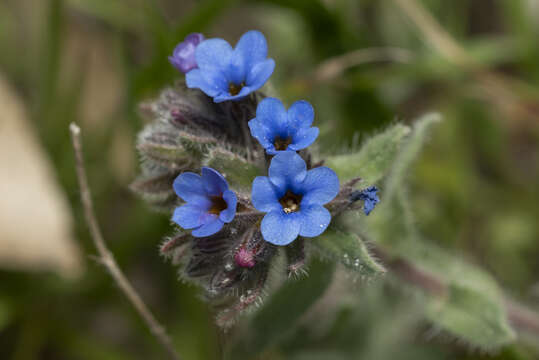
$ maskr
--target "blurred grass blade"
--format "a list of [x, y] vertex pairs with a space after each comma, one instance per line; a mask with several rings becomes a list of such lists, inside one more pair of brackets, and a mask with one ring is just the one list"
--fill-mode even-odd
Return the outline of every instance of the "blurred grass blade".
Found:
[[116, 1], [104, 0], [67, 0], [67, 3], [71, 8], [106, 22], [116, 27], [131, 30], [141, 30], [149, 21], [148, 17], [151, 13], [148, 7], [143, 0]]

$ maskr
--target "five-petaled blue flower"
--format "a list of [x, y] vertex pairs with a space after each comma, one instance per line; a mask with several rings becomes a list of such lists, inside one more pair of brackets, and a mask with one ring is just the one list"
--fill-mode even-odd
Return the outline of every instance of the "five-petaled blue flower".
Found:
[[305, 161], [295, 152], [286, 151], [278, 154], [272, 158], [269, 169], [269, 177], [260, 176], [255, 178], [252, 185], [252, 202], [255, 208], [263, 212], [267, 212], [261, 223], [261, 231], [265, 240], [276, 245], [286, 245], [295, 240], [298, 236], [315, 237], [325, 231], [331, 220], [331, 216], [328, 210], [322, 206], [332, 200], [339, 191], [339, 180], [334, 171], [326, 167], [318, 167], [307, 171]]
[[364, 214], [369, 215], [372, 210], [373, 210], [377, 203], [381, 202], [380, 201], [379, 197], [377, 195], [378, 189], [376, 186], [372, 186], [362, 190], [359, 194], [358, 199], [364, 201]]
[[287, 111], [281, 101], [275, 98], [265, 98], [259, 104], [256, 111], [256, 117], [248, 123], [252, 136], [256, 138], [270, 156], [282, 151], [297, 151], [306, 148], [314, 142], [319, 133], [318, 127], [311, 127], [314, 117], [314, 111], [312, 106], [306, 101], [301, 100], [293, 103]]
[[195, 51], [197, 47], [204, 39], [203, 34], [199, 33], [191, 33], [185, 37], [184, 41], [178, 44], [175, 48], [172, 56], [169, 56], [169, 62], [176, 68], [185, 74], [198, 66], [195, 59]]
[[234, 192], [230, 190], [227, 182], [221, 174], [212, 168], [202, 167], [202, 176], [191, 172], [186, 172], [179, 175], [173, 183], [173, 187], [177, 195], [188, 203], [175, 209], [172, 219], [177, 224], [186, 229], [194, 229], [191, 234], [196, 237], [204, 237], [217, 233], [223, 227], [224, 223], [230, 223], [235, 216], [237, 203], [237, 198]]
[[217, 103], [229, 100], [236, 100], [244, 97], [263, 86], [273, 72], [275, 65], [274, 59], [267, 59], [267, 44], [264, 35], [257, 31], [249, 31], [240, 38], [234, 50], [226, 40], [217, 38], [205, 40], [196, 48], [195, 57], [198, 68], [190, 71], [186, 74], [186, 83], [189, 88], [198, 88], [211, 97]]

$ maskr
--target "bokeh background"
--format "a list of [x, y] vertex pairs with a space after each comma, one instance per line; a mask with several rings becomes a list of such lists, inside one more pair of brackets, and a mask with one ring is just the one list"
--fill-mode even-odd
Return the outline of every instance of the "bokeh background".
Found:
[[[321, 152], [336, 152], [354, 146], [398, 120], [410, 124], [420, 113], [439, 111], [445, 120], [436, 126], [409, 176], [410, 193], [420, 230], [435, 244], [487, 270], [510, 296], [539, 310], [539, 0], [250, 0], [1, 0], [0, 7], [0, 358], [17, 360], [42, 359], [161, 359], [164, 354], [104, 269], [89, 256], [95, 254], [82, 215], [67, 124], [74, 121], [81, 125], [91, 188], [104, 235], [124, 271], [167, 329], [185, 359], [219, 359], [224, 338], [213, 323], [213, 315], [194, 286], [178, 282], [175, 269], [158, 255], [158, 244], [172, 229], [167, 215], [153, 212], [127, 189], [137, 172], [136, 135], [146, 121], [138, 114], [138, 102], [157, 96], [159, 90], [181, 76], [166, 60], [174, 47], [187, 34], [194, 31], [235, 42], [244, 31], [257, 28], [267, 36], [270, 55], [277, 65], [271, 82], [287, 103], [302, 98], [313, 102], [321, 130]], [[358, 295], [335, 310], [309, 314], [284, 338], [260, 356], [265, 359], [539, 359], [539, 339], [521, 340], [491, 352], [480, 351], [435, 328], [421, 317], [416, 296], [395, 287], [392, 280], [381, 279], [356, 286]]]

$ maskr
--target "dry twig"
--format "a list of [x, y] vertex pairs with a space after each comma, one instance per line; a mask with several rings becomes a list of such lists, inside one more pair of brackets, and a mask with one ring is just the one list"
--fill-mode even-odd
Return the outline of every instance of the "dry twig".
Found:
[[93, 209], [93, 204], [84, 166], [82, 151], [81, 134], [80, 128], [76, 124], [70, 123], [70, 131], [75, 154], [76, 166], [76, 170], [80, 189], [81, 201], [83, 206], [85, 218], [90, 231], [93, 242], [99, 254], [99, 262], [105, 266], [114, 280], [139, 314], [143, 319], [151, 332], [162, 345], [173, 360], [180, 360], [180, 357], [174, 348], [171, 340], [164, 328], [156, 319], [121, 270], [115, 260], [112, 253], [107, 247], [103, 237]]

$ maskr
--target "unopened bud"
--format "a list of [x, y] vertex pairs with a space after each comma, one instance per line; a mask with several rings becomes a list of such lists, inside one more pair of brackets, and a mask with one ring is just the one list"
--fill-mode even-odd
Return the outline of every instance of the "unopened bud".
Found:
[[238, 250], [234, 256], [235, 261], [238, 266], [241, 267], [246, 268], [250, 268], [254, 267], [256, 263], [255, 258], [255, 254], [253, 250], [250, 250], [242, 247]]

